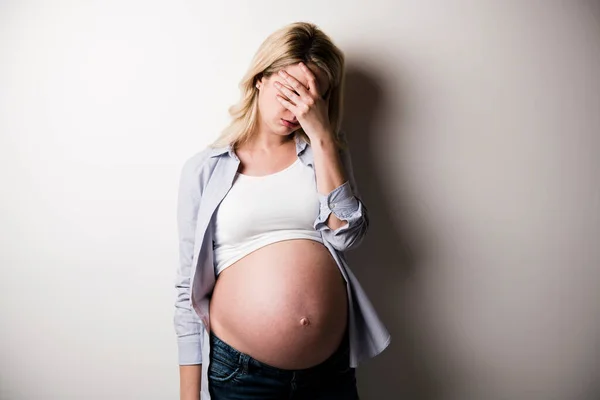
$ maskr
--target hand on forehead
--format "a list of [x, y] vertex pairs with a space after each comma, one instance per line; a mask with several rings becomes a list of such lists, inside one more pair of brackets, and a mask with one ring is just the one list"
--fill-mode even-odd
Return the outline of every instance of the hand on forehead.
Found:
[[[319, 68], [313, 64], [305, 64], [310, 70], [315, 77], [320, 94], [326, 93], [329, 87], [327, 75]], [[289, 65], [283, 68], [282, 69], [301, 83], [304, 87], [308, 88], [308, 77], [301, 67], [299, 63]], [[281, 83], [289, 86], [284, 79]]]

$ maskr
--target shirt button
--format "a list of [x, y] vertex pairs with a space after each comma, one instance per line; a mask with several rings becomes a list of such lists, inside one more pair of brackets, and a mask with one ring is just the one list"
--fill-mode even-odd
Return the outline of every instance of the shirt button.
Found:
[[330, 208], [333, 208], [331, 209], [335, 208], [336, 204], [337, 203], [331, 203], [330, 206]]

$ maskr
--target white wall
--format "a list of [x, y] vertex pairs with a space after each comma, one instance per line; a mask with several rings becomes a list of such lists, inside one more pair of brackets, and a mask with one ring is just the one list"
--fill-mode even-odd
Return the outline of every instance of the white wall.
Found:
[[598, 359], [600, 351], [600, 212], [599, 163], [600, 93], [600, 5], [592, 1], [382, 1], [280, 2], [268, 1], [207, 3], [196, 1], [13, 1], [0, 2], [0, 177], [2, 183], [0, 277], [0, 399], [177, 399], [178, 375], [172, 313], [177, 256], [175, 205], [178, 173], [183, 160], [213, 139], [227, 120], [226, 108], [238, 98], [237, 84], [259, 43], [273, 30], [296, 19], [314, 21], [332, 36], [348, 57], [347, 129], [350, 133], [357, 179], [372, 214], [372, 229], [363, 246], [348, 257], [395, 339], [385, 353], [359, 367], [359, 387], [363, 399], [592, 399], [600, 397]]

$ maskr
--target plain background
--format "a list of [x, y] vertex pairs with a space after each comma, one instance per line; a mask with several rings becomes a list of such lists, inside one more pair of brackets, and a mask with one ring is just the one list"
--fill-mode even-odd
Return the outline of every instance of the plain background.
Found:
[[227, 107], [238, 99], [237, 85], [258, 45], [270, 32], [290, 22], [304, 20], [319, 24], [347, 54], [348, 72], [345, 127], [349, 133], [357, 180], [372, 215], [372, 228], [362, 247], [349, 254], [351, 265], [393, 336], [392, 346], [357, 370], [362, 399], [487, 400], [592, 400], [600, 397], [600, 249], [600, 160], [600, 3], [592, 1], [252, 1], [4, 1], [0, 3], [0, 175], [2, 186], [0, 233], [0, 399], [5, 400], [50, 399], [178, 399], [178, 372], [173, 325], [174, 275], [178, 263], [175, 212], [178, 174], [184, 160], [213, 140], [227, 121]]

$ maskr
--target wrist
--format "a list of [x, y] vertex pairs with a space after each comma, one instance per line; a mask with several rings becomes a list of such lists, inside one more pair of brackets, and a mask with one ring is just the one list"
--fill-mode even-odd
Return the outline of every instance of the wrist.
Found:
[[326, 152], [336, 150], [336, 145], [332, 135], [330, 134], [323, 134], [321, 135], [317, 135], [311, 139], [311, 146], [314, 150], [319, 151], [324, 151]]

